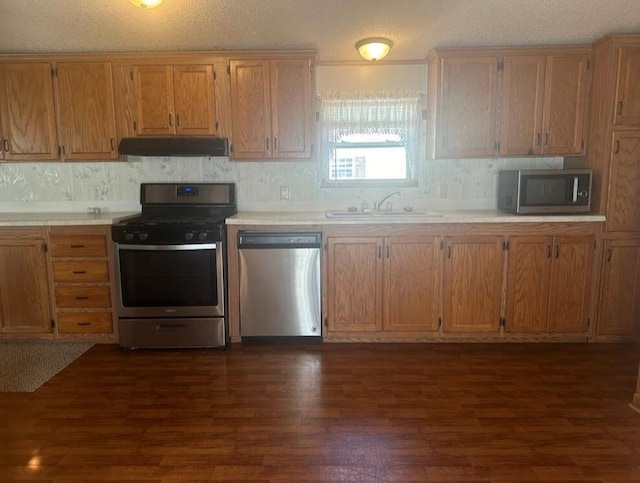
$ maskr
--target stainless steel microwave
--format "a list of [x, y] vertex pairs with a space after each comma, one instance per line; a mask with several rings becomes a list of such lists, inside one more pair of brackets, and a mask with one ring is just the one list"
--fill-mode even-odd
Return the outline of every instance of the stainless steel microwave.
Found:
[[500, 171], [498, 179], [498, 209], [512, 213], [525, 214], [544, 214], [585, 213], [591, 210], [592, 170], [586, 169], [565, 170], [561, 169], [544, 169], [542, 170], [516, 170]]

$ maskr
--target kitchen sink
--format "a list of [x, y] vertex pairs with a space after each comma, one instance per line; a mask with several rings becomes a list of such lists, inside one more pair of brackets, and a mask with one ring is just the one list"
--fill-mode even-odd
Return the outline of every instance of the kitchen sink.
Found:
[[423, 210], [419, 210], [385, 211], [387, 210], [377, 211], [370, 210], [364, 211], [336, 210], [330, 210], [326, 212], [326, 218], [356, 219], [379, 218], [405, 218], [428, 217], [441, 217], [443, 215], [433, 211]]

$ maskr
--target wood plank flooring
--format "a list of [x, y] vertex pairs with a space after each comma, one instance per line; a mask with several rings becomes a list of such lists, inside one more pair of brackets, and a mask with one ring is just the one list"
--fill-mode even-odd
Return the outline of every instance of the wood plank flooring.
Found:
[[636, 345], [600, 344], [404, 344], [244, 345], [234, 345], [225, 352], [203, 350], [122, 352], [116, 345], [96, 346], [37, 391], [30, 394], [0, 394], [0, 481], [50, 482], [198, 482], [202, 481], [293, 482], [429, 482], [434, 481], [513, 482], [538, 481], [640, 482], [640, 415], [628, 406], [634, 394], [639, 351]]

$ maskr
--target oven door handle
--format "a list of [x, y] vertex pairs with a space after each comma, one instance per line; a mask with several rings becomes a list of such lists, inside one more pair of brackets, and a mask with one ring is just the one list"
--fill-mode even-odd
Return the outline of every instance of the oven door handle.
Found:
[[216, 249], [219, 243], [210, 243], [208, 244], [192, 244], [170, 245], [144, 245], [122, 244], [118, 244], [118, 249], [134, 250], [149, 251], [170, 251], [189, 250], [193, 250]]

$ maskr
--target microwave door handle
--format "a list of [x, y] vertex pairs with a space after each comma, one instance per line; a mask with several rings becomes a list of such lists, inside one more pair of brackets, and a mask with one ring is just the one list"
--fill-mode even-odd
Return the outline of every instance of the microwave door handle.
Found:
[[573, 186], [572, 199], [573, 203], [577, 203], [578, 199], [578, 194], [579, 180], [577, 176], [576, 175], [573, 179]]

